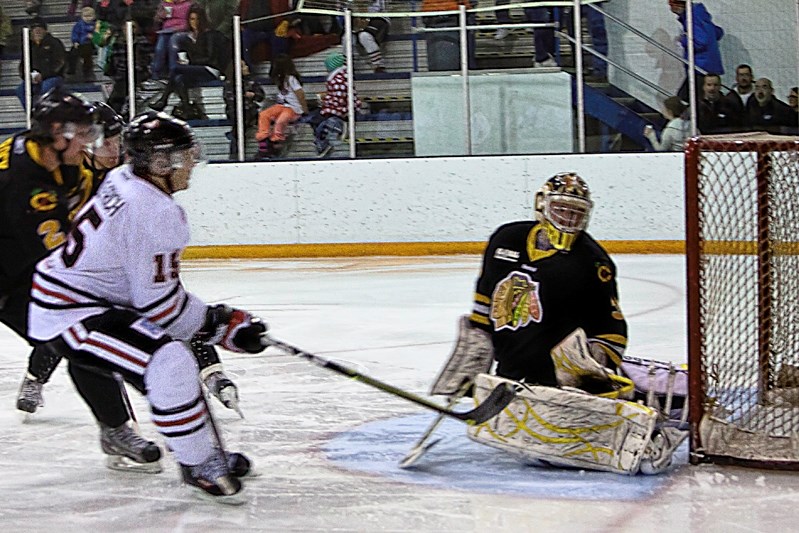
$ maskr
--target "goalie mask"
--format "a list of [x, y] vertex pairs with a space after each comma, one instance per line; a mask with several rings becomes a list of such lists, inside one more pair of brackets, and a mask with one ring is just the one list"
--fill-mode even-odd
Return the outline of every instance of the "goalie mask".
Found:
[[558, 174], [548, 179], [535, 195], [535, 210], [537, 219], [545, 230], [550, 242], [555, 249], [563, 251], [568, 251], [577, 237], [587, 226], [593, 206], [588, 187], [584, 180], [574, 172]]

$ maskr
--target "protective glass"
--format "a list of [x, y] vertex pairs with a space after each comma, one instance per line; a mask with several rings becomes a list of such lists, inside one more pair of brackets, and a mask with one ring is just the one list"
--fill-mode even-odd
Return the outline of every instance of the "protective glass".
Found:
[[62, 125], [60, 133], [67, 141], [78, 140], [82, 145], [89, 146], [95, 145], [99, 142], [102, 142], [103, 132], [102, 126], [97, 124], [79, 124], [67, 122]]
[[187, 168], [190, 169], [207, 162], [207, 159], [202, 147], [200, 144], [195, 143], [190, 148], [176, 151], [170, 153], [170, 162], [172, 170], [183, 169]]
[[583, 198], [568, 195], [556, 194], [550, 194], [546, 199], [544, 207], [544, 216], [557, 230], [568, 233], [576, 233], [585, 229], [589, 219], [592, 207], [592, 202]]
[[97, 157], [108, 158], [119, 158], [121, 153], [121, 135], [115, 135], [111, 137], [102, 137], [90, 145], [87, 149], [89, 153]]

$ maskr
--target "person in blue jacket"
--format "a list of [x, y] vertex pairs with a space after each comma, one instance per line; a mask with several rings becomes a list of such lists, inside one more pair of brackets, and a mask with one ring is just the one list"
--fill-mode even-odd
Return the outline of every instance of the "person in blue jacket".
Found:
[[[711, 15], [703, 3], [692, 3], [693, 32], [695, 63], [697, 67], [709, 73], [724, 74], [724, 70], [718, 41], [724, 36], [724, 30], [713, 22]], [[684, 58], [688, 59], [687, 26], [686, 0], [668, 0], [671, 11], [676, 15], [683, 29], [680, 41], [684, 51]], [[685, 101], [689, 100], [688, 76], [676, 94]], [[704, 74], [700, 72], [694, 72], [697, 82], [697, 87], [701, 89]], [[697, 97], [701, 101], [701, 93]]]
[[71, 34], [72, 46], [68, 54], [67, 76], [74, 76], [79, 58], [82, 62], [82, 77], [83, 81], [94, 81], [94, 64], [93, 59], [94, 47], [92, 41], [92, 36], [95, 30], [96, 20], [95, 10], [91, 7], [84, 7], [81, 11], [81, 16], [74, 25]]

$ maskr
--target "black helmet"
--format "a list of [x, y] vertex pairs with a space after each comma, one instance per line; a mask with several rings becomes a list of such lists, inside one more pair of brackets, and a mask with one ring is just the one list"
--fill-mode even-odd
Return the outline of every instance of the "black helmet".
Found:
[[103, 134], [106, 139], [121, 134], [124, 128], [125, 124], [123, 117], [116, 112], [111, 106], [103, 102], [96, 101], [92, 103], [97, 110], [99, 121], [103, 128]]
[[27, 137], [42, 142], [53, 142], [50, 133], [50, 126], [54, 123], [95, 124], [97, 119], [97, 110], [93, 105], [80, 97], [57, 87], [46, 92], [34, 103], [31, 114], [31, 129]]
[[151, 168], [153, 162], [163, 160], [164, 156], [173, 157], [180, 151], [198, 148], [192, 130], [186, 122], [162, 112], [149, 111], [135, 117], [126, 127], [123, 134], [123, 141], [124, 149], [136, 174], [146, 176], [154, 173], [161, 175], [166, 168], [172, 167], [172, 162], [165, 166], [161, 164], [155, 165], [159, 170]]

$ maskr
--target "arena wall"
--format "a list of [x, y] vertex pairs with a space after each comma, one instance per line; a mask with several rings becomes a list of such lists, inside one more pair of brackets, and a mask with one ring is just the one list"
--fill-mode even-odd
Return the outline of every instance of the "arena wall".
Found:
[[683, 246], [684, 223], [683, 204], [683, 155], [678, 153], [644, 154], [572, 155], [453, 158], [433, 158], [224, 164], [210, 165], [198, 170], [189, 189], [176, 197], [186, 210], [192, 227], [192, 246], [186, 257], [285, 257], [359, 255], [416, 255], [479, 252], [492, 230], [502, 223], [532, 217], [532, 196], [545, 179], [558, 172], [575, 171], [588, 181], [596, 206], [589, 226], [591, 233], [613, 252], [652, 253], [681, 253]]

